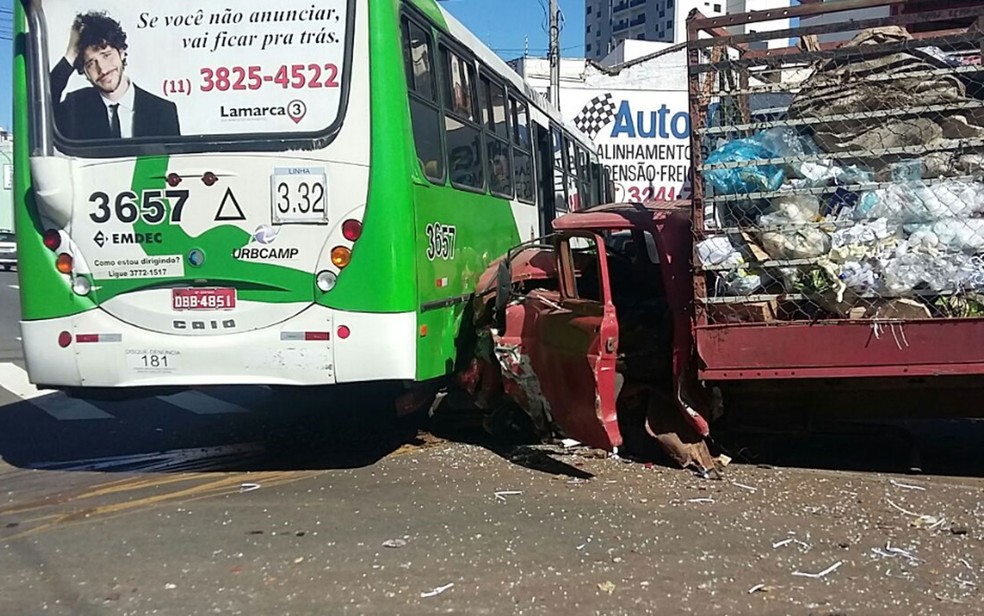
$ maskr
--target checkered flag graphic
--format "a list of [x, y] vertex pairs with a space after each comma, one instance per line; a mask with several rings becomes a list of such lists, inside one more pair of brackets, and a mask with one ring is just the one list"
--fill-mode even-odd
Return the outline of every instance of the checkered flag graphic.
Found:
[[607, 93], [591, 100], [582, 110], [574, 120], [575, 125], [583, 132], [593, 139], [601, 129], [612, 121], [616, 113], [616, 108], [611, 93]]

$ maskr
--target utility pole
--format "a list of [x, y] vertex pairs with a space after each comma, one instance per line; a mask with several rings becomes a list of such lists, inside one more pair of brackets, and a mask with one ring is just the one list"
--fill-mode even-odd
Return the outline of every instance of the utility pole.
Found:
[[549, 41], [550, 77], [549, 100], [554, 107], [559, 110], [560, 106], [559, 86], [560, 82], [560, 57], [559, 34], [559, 13], [557, 0], [549, 0]]

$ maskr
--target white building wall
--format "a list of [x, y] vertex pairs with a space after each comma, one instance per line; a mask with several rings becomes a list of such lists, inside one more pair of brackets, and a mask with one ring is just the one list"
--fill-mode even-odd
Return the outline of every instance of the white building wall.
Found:
[[[690, 123], [688, 109], [686, 51], [683, 46], [671, 46], [653, 55], [611, 68], [601, 67], [581, 59], [564, 59], [561, 63], [560, 101], [562, 114], [594, 139], [600, 157], [608, 169], [615, 184], [617, 201], [640, 201], [650, 197], [662, 199], [680, 198], [689, 194]], [[537, 58], [522, 58], [511, 63], [536, 91], [545, 92], [549, 85], [549, 60]], [[625, 49], [612, 55], [626, 55]]]

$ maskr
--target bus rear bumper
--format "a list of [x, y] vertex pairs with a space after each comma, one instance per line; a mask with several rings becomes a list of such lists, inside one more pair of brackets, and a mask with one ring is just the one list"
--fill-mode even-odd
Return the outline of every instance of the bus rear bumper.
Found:
[[53, 387], [158, 387], [227, 384], [317, 385], [378, 380], [414, 380], [416, 368], [415, 313], [380, 314], [343, 312], [316, 305], [277, 325], [246, 332], [222, 334], [165, 334], [132, 326], [99, 309], [66, 318], [21, 322], [27, 367], [32, 383]]

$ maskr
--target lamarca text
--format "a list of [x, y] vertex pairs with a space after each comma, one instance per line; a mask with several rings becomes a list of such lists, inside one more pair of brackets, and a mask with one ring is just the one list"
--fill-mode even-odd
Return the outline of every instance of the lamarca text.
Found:
[[288, 116], [286, 107], [281, 106], [269, 107], [231, 107], [221, 106], [220, 113], [222, 118], [259, 118], [271, 116]]

